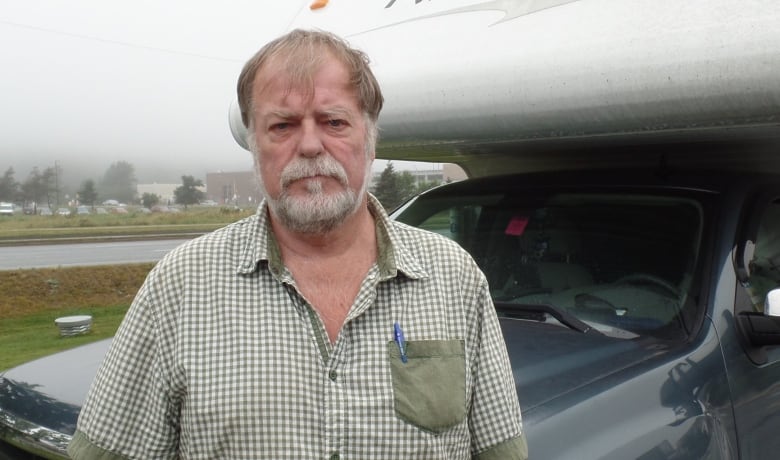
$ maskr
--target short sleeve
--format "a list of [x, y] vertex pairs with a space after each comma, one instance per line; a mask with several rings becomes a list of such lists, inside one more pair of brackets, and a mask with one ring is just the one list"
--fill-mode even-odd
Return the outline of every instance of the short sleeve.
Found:
[[474, 366], [474, 384], [469, 421], [472, 438], [472, 456], [482, 460], [498, 459], [507, 460], [527, 460], [528, 450], [522, 427], [520, 408], [507, 351], [494, 306], [484, 277], [476, 301], [481, 320]]
[[149, 276], [137, 295], [113, 340], [112, 344], [92, 385], [79, 417], [76, 434], [68, 450], [69, 454], [74, 458], [132, 458], [162, 459], [175, 457], [178, 446], [178, 412], [176, 400], [171, 391], [171, 350], [161, 338], [163, 328], [151, 300], [157, 273], [155, 269]]

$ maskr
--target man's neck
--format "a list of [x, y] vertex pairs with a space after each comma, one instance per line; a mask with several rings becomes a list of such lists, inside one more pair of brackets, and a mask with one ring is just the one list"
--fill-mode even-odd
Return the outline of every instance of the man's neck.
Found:
[[291, 231], [271, 216], [271, 223], [279, 248], [284, 265], [290, 272], [300, 292], [318, 313], [324, 326], [331, 343], [335, 342], [366, 275], [377, 259], [376, 229], [374, 218], [365, 204], [336, 228], [325, 234], [303, 234]]

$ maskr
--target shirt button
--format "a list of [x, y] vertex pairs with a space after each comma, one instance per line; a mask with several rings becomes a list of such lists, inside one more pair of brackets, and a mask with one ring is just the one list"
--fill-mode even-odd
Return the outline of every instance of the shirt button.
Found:
[[[335, 370], [331, 370], [328, 375], [329, 379], [335, 382], [337, 379], [338, 375], [336, 371]], [[338, 454], [332, 454], [337, 456], [335, 457], [338, 458]], [[333, 458], [333, 456], [330, 457]]]

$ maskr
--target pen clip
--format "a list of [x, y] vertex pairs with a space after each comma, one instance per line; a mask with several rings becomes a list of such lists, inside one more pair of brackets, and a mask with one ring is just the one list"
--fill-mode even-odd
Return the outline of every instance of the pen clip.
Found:
[[400, 354], [400, 358], [403, 363], [407, 363], [406, 344], [403, 332], [398, 322], [394, 322], [394, 339], [398, 346]]

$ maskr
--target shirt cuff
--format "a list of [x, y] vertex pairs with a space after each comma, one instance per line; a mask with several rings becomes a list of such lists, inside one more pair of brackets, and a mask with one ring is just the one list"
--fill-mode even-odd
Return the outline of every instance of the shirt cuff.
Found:
[[474, 457], [474, 460], [528, 460], [528, 448], [525, 436], [522, 434], [518, 436], [491, 447], [481, 452]]
[[110, 452], [92, 443], [85, 434], [77, 430], [68, 446], [67, 450], [70, 457], [74, 459], [107, 460], [126, 460], [126, 457]]

